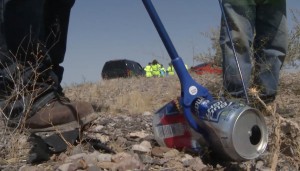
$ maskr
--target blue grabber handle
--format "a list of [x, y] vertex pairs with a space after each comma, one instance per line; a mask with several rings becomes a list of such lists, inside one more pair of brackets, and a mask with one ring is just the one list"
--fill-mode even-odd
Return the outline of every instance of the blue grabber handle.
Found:
[[183, 108], [184, 115], [191, 127], [197, 132], [201, 132], [201, 129], [195, 120], [191, 110], [191, 105], [194, 100], [198, 97], [202, 97], [208, 100], [212, 101], [213, 99], [211, 95], [206, 88], [205, 88], [195, 81], [193, 79], [188, 72], [181, 57], [180, 58], [164, 27], [151, 1], [152, 0], [142, 0], [145, 7], [155, 27], [160, 36], [172, 61], [171, 61], [178, 76], [181, 84], [181, 94], [180, 103]]

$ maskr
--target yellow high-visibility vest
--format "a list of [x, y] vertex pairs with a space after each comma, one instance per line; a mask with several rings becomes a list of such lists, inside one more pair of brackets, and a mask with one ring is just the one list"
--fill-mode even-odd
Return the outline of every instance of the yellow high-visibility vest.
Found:
[[157, 65], [152, 65], [152, 75], [155, 76], [159, 77], [160, 75], [160, 71], [161, 65], [159, 64], [155, 64]]
[[175, 74], [174, 70], [175, 71], [173, 66], [169, 66], [167, 69], [168, 76], [169, 75], [174, 75]]
[[145, 76], [148, 77], [152, 77], [152, 67], [150, 65], [146, 65], [148, 66], [145, 66], [144, 71], [145, 69]]

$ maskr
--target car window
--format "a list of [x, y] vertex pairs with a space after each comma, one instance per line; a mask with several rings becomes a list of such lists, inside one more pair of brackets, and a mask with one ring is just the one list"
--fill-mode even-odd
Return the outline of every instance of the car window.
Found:
[[102, 72], [102, 77], [109, 78], [113, 78], [124, 77], [133, 76], [144, 75], [144, 71], [142, 67], [139, 63], [133, 61], [127, 60], [119, 60], [117, 61], [108, 61], [104, 66]]
[[143, 67], [139, 64], [137, 64], [137, 68], [141, 74], [145, 71], [144, 70]]
[[132, 62], [127, 62], [126, 64], [128, 69], [133, 70], [134, 70], [134, 67]]

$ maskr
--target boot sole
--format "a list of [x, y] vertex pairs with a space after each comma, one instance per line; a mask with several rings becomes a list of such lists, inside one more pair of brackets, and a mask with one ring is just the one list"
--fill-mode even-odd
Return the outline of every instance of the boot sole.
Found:
[[38, 129], [29, 129], [27, 130], [31, 133], [42, 132], [55, 132], [53, 131], [62, 132], [70, 131], [72, 130], [81, 128], [87, 124], [88, 124], [94, 120], [97, 119], [98, 115], [95, 113], [91, 113], [91, 114], [83, 118], [82, 118], [78, 121], [73, 121], [65, 124], [59, 125], [54, 125], [51, 127], [44, 128]]

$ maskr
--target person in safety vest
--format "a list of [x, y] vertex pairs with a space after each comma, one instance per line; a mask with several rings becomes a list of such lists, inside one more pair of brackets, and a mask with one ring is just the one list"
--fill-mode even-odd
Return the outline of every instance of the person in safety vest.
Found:
[[145, 71], [145, 75], [147, 78], [152, 77], [152, 66], [150, 61], [148, 64], [149, 65], [146, 65], [144, 69]]
[[175, 70], [172, 64], [173, 63], [169, 63], [169, 65], [167, 69], [167, 75], [174, 75], [175, 74]]
[[165, 77], [166, 75], [166, 70], [163, 66], [163, 64], [161, 64], [160, 75], [160, 77]]
[[160, 76], [160, 72], [161, 66], [157, 61], [158, 60], [153, 60], [152, 65], [152, 76], [155, 77], [159, 77]]

